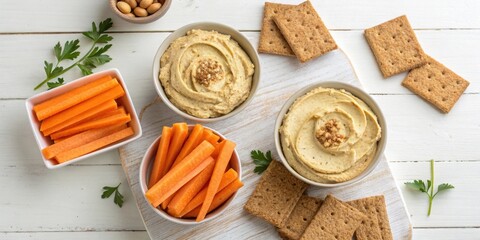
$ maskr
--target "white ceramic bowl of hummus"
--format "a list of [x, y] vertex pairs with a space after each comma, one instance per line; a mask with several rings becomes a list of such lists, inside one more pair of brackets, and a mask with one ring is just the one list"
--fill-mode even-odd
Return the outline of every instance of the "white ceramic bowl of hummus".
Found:
[[288, 170], [296, 177], [312, 185], [323, 187], [335, 187], [347, 185], [359, 181], [371, 173], [377, 165], [386, 145], [387, 135], [387, 129], [385, 119], [380, 109], [374, 100], [362, 90], [354, 86], [338, 82], [322, 82], [301, 89], [291, 96], [280, 111], [275, 124], [275, 145], [281, 160]]
[[187, 25], [178, 29], [168, 36], [160, 46], [154, 59], [153, 68], [153, 78], [155, 89], [164, 103], [175, 112], [185, 118], [198, 122], [211, 122], [225, 119], [242, 111], [252, 99], [257, 89], [260, 77], [260, 62], [256, 50], [243, 34], [231, 27], [222, 24], [209, 22], [200, 22]]
[[[146, 193], [148, 189], [147, 184], [150, 177], [150, 174], [161, 137], [161, 135], [155, 139], [151, 145], [148, 148], [140, 164], [139, 171], [139, 182], [141, 189], [143, 195], [147, 205], [158, 215], [167, 220], [176, 223], [186, 225], [195, 225], [203, 223], [211, 220], [223, 214], [228, 207], [234, 200], [240, 191], [238, 190], [226, 201], [221, 205], [211, 212], [207, 214], [204, 220], [200, 222], [196, 222], [194, 218], [179, 218], [172, 216], [165, 211], [161, 207], [155, 208], [151, 205], [145, 197], [145, 193]], [[242, 176], [241, 161], [238, 153], [236, 147], [230, 161], [229, 166], [233, 169], [238, 173], [238, 177], [241, 181]], [[209, 129], [214, 133], [219, 136], [222, 141], [225, 137], [217, 131], [211, 128], [204, 126], [205, 129]], [[190, 131], [193, 129], [194, 125], [188, 125]]]

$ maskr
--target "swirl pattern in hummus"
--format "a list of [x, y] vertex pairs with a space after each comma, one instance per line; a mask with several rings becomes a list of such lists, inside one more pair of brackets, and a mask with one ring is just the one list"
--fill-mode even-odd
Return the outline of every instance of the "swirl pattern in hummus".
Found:
[[280, 132], [283, 152], [290, 165], [301, 175], [313, 181], [324, 183], [341, 182], [347, 181], [357, 176], [365, 170], [373, 159], [381, 134], [381, 130], [376, 117], [370, 108], [361, 100], [355, 97], [346, 91], [319, 87], [298, 98], [289, 109], [283, 120]]
[[246, 100], [250, 93], [252, 85], [252, 79], [254, 72], [254, 65], [249, 57], [236, 41], [229, 36], [214, 31], [190, 30], [187, 35], [174, 40], [161, 58], [159, 79], [170, 101], [179, 109], [191, 115], [202, 118], [218, 117], [229, 113]]

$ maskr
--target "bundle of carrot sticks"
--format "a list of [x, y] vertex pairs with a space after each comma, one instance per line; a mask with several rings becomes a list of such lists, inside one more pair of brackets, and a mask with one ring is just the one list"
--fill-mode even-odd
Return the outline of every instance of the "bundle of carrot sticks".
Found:
[[153, 207], [160, 207], [172, 216], [180, 218], [196, 218], [197, 222], [204, 220], [206, 215], [220, 206], [244, 185], [240, 180], [238, 174], [230, 165], [236, 144], [226, 139], [221, 140], [215, 133], [199, 124], [195, 125], [190, 132], [186, 123], [176, 123], [171, 127], [163, 127], [160, 141], [147, 183], [149, 190], [144, 194]]
[[126, 126], [131, 120], [130, 114], [126, 112], [125, 108], [116, 101], [126, 94], [118, 80], [109, 76], [105, 76], [87, 84], [74, 89], [38, 104], [33, 107], [37, 119], [41, 122], [40, 126], [40, 130], [44, 136], [49, 137], [55, 143], [41, 150], [44, 157], [56, 164], [65, 162], [94, 151], [108, 145], [126, 138], [134, 134], [133, 128]]

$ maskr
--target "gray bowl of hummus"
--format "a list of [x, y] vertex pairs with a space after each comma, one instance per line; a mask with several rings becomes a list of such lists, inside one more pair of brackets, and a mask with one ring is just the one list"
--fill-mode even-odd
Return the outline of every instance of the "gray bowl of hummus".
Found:
[[185, 118], [199, 122], [211, 122], [221, 120], [232, 116], [242, 111], [251, 100], [256, 92], [260, 77], [260, 64], [258, 54], [247, 38], [238, 31], [228, 26], [222, 24], [206, 22], [200, 22], [187, 25], [178, 29], [166, 38], [159, 48], [154, 59], [153, 70], [153, 79], [156, 90], [163, 102], [171, 109]]
[[338, 82], [322, 82], [302, 89], [292, 95], [282, 108], [277, 118], [275, 126], [275, 144], [281, 160], [288, 170], [296, 177], [312, 185], [323, 187], [335, 187], [347, 185], [359, 181], [368, 175], [376, 167], [385, 148], [387, 137], [387, 131], [385, 119], [380, 109], [374, 100], [365, 92], [354, 86]]

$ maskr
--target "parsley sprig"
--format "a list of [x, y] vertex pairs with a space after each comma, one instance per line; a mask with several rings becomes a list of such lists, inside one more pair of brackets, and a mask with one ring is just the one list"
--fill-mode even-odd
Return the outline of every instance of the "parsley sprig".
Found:
[[[55, 64], [50, 62], [44, 61], [44, 70], [47, 77], [33, 89], [36, 90], [46, 83], [50, 89], [57, 87], [63, 84], [64, 82], [63, 78], [59, 78], [57, 82], [49, 82], [49, 81], [58, 77], [75, 67], [78, 67], [84, 76], [91, 74], [93, 69], [112, 60], [110, 56], [105, 54], [110, 49], [112, 45], [107, 43], [109, 42], [114, 38], [104, 33], [113, 26], [113, 21], [109, 18], [99, 23], [98, 28], [94, 21], [92, 24], [92, 29], [89, 31], [81, 33], [93, 42], [89, 51], [77, 61], [67, 67], [59, 66], [65, 60], [75, 60], [80, 56], [79, 47], [80, 47], [78, 39], [65, 42], [63, 46], [58, 42], [53, 49], [56, 60]], [[98, 44], [106, 44], [100, 47]]]
[[454, 188], [454, 186], [448, 183], [444, 183], [440, 184], [437, 188], [437, 190], [434, 194], [434, 160], [430, 160], [430, 167], [431, 179], [427, 181], [427, 185], [424, 184], [426, 183], [422, 180], [415, 180], [412, 182], [405, 182], [405, 185], [410, 188], [427, 194], [429, 199], [428, 212], [428, 216], [430, 216], [431, 212], [432, 204], [434, 199], [437, 194], [443, 191]]
[[120, 209], [123, 205], [124, 200], [124, 196], [119, 192], [119, 187], [121, 184], [120, 182], [116, 187], [104, 186], [103, 189], [104, 191], [101, 197], [102, 199], [109, 198], [114, 192], [114, 203], [120, 207]]
[[271, 153], [271, 151], [267, 151], [265, 155], [261, 150], [255, 150], [251, 151], [251, 158], [253, 159], [254, 163], [256, 166], [254, 170], [254, 173], [256, 173], [260, 174], [267, 169], [269, 165], [272, 160]]

